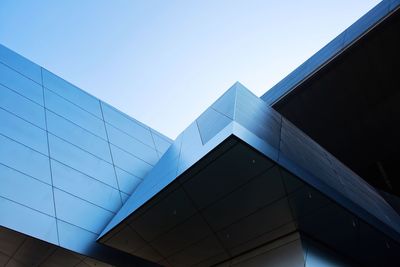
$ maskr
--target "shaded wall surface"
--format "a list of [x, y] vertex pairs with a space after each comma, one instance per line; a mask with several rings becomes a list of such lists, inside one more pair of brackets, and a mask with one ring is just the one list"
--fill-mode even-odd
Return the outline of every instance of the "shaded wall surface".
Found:
[[4, 47], [0, 45], [0, 225], [75, 251], [83, 253], [93, 250], [96, 238], [103, 228], [153, 167], [171, 143], [170, 139], [85, 92], [55, 75]]

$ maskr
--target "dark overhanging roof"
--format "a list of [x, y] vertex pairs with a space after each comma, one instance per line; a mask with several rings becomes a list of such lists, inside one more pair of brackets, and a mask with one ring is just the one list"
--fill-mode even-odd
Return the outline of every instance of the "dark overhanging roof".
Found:
[[[241, 85], [237, 83], [220, 98], [181, 134], [101, 234], [99, 241], [110, 245], [109, 240], [125, 229], [135, 232], [143, 242], [143, 250], [155, 249], [150, 244], [146, 245], [155, 236], [146, 236], [146, 231], [135, 229], [135, 220], [154, 209], [156, 203], [167, 203], [168, 196], [177, 192], [182, 188], [192, 201], [171, 202], [169, 208], [173, 208], [176, 203], [193, 203], [201, 222], [206, 207], [212, 202], [207, 195], [215, 196], [220, 191], [230, 187], [231, 178], [227, 180], [210, 175], [202, 177], [214, 177], [214, 180], [202, 180], [191, 190], [200, 189], [199, 193], [191, 192], [187, 185], [192, 182], [196, 172], [212, 169], [210, 164], [217, 164], [215, 171], [222, 174], [230, 168], [237, 171], [238, 177], [248, 177], [236, 182], [233, 190], [246, 180], [274, 167], [279, 172], [293, 174], [301, 183], [307, 185], [298, 198], [285, 194], [288, 198], [293, 197], [295, 211], [280, 206], [274, 213], [287, 211], [295, 225], [287, 231], [300, 230], [312, 234], [331, 223], [325, 219], [336, 220], [343, 217], [344, 228], [355, 227], [359, 233], [364, 233], [361, 239], [377, 247], [377, 252], [390, 246], [392, 250], [374, 256], [382, 260], [395, 252], [400, 241], [400, 219], [397, 214], [375, 190], [271, 108]], [[305, 195], [320, 203], [330, 203], [311, 221], [303, 220], [311, 206], [302, 204]], [[234, 169], [250, 163], [255, 164], [261, 162], [263, 167], [249, 177], [238, 174], [251, 172], [252, 168]], [[165, 258], [159, 258], [142, 253], [140, 250], [132, 253], [150, 260], [162, 262]], [[218, 165], [222, 153], [232, 157], [231, 165]], [[160, 254], [164, 257], [170, 252], [171, 246], [161, 246]], [[212, 232], [220, 229], [211, 222], [213, 217], [209, 217], [207, 221]], [[147, 222], [148, 232], [157, 232], [159, 227], [150, 228], [154, 219]], [[327, 237], [323, 241], [335, 247], [335, 241]], [[234, 256], [234, 252], [228, 248], [224, 257]], [[343, 238], [349, 243], [354, 236], [344, 234]], [[361, 254], [354, 252], [356, 260], [362, 261]], [[242, 149], [242, 153], [230, 154], [235, 149]], [[339, 227], [336, 231], [345, 230], [338, 224], [333, 226]], [[173, 227], [163, 220], [163, 225]], [[324, 231], [318, 234], [324, 239]], [[255, 223], [252, 228], [261, 227]], [[382, 240], [374, 242], [377, 237]], [[180, 223], [173, 220], [172, 224]]]
[[369, 183], [381, 190], [400, 196], [399, 164], [400, 160], [398, 153], [400, 146], [400, 130], [397, 124], [400, 112], [400, 94], [398, 88], [400, 77], [397, 72], [400, 67], [400, 54], [398, 48], [400, 44], [400, 1], [383, 1], [296, 70], [266, 93], [263, 97], [275, 109]]
[[266, 92], [261, 98], [270, 105], [274, 105], [288, 94], [314, 75], [325, 66], [354, 44], [375, 27], [377, 26], [399, 8], [400, 2], [399, 0], [384, 0], [368, 12], [343, 32], [336, 37], [330, 42], [283, 79]]

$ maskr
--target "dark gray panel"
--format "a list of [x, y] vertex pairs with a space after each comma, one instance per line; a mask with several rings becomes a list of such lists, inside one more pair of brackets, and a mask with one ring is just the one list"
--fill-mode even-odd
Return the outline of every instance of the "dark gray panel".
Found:
[[33, 149], [46, 155], [48, 155], [47, 137], [45, 131], [38, 127], [21, 119], [5, 110], [0, 109], [0, 133]]
[[115, 175], [113, 166], [109, 163], [63, 140], [49, 133], [49, 139], [50, 151], [51, 157], [86, 174], [107, 184], [118, 189]]
[[99, 100], [96, 98], [83, 91], [77, 87], [50, 72], [43, 68], [43, 85], [47, 88], [51, 90], [64, 98], [79, 106], [85, 110], [95, 115], [100, 118], [102, 118]]
[[3, 227], [0, 227], [0, 252], [6, 255], [11, 256], [15, 253], [25, 239], [24, 235], [14, 231], [8, 229]]
[[63, 164], [53, 160], [51, 160], [53, 179], [53, 185], [58, 188], [71, 194], [88, 201], [110, 211], [116, 212], [122, 205], [119, 191], [116, 189], [99, 181], [81, 173]]
[[201, 209], [210, 204], [241, 185], [251, 178], [260, 174], [267, 169], [272, 166], [272, 162], [259, 154], [254, 152], [248, 147], [241, 145], [236, 145], [226, 153], [213, 162], [202, 171], [186, 182], [183, 186], [195, 203], [197, 207]]
[[68, 267], [75, 266], [81, 262], [83, 258], [83, 256], [61, 248], [57, 248], [55, 252], [48, 257], [42, 265], [41, 263], [41, 267]]
[[0, 151], [0, 163], [4, 164], [10, 167], [27, 174], [46, 183], [51, 184], [49, 161], [48, 157], [10, 139], [0, 135], [0, 147], [2, 148]]
[[44, 108], [38, 104], [28, 99], [5, 87], [0, 84], [0, 107], [14, 114], [19, 117], [32, 123], [43, 129], [46, 129]]
[[190, 199], [188, 199], [185, 193], [182, 189], [177, 189], [159, 203], [154, 205], [154, 206], [143, 214], [137, 219], [132, 221], [131, 224], [136, 231], [148, 241], [151, 241], [159, 235], [164, 233], [192, 215], [196, 212], [191, 203]]
[[44, 89], [44, 94], [45, 98], [46, 108], [82, 127], [106, 140], [106, 135], [105, 130], [104, 123], [101, 119], [86, 111], [66, 100], [49, 90]]
[[26, 77], [15, 71], [3, 64], [0, 64], [0, 84], [1, 84], [9, 88], [31, 100], [43, 106], [43, 91], [41, 85]]
[[46, 184], [40, 181], [9, 168], [5, 166], [0, 164], [0, 195], [6, 198], [47, 214], [51, 216], [54, 216], [53, 194], [51, 185]]
[[53, 134], [93, 154], [111, 163], [112, 163], [110, 151], [107, 141], [78, 126], [75, 124], [52, 112], [47, 110], [46, 113], [47, 119], [47, 123], [48, 131]]
[[31, 238], [27, 238], [27, 239], [17, 251], [13, 256], [14, 260], [19, 262], [28, 266], [37, 266], [53, 253], [56, 248], [55, 246], [45, 242], [35, 239]]
[[54, 195], [57, 214], [57, 218], [88, 230], [94, 233], [100, 233], [103, 228], [105, 223], [109, 221], [114, 214], [102, 208], [64, 192], [54, 188]]
[[164, 234], [152, 242], [151, 241], [151, 246], [155, 248], [159, 253], [165, 257], [167, 257], [179, 251], [184, 249], [202, 239], [212, 234], [211, 230], [209, 228], [203, 219], [199, 215], [195, 215], [170, 231]]
[[104, 243], [110, 246], [126, 252], [131, 253], [140, 249], [146, 245], [146, 243], [140, 235], [132, 229], [129, 225], [124, 225], [126, 226], [122, 226], [122, 230], [117, 233]]
[[167, 260], [172, 266], [181, 267], [191, 266], [205, 261], [224, 252], [224, 250], [219, 242], [214, 235], [211, 235], [175, 254], [167, 258]]
[[227, 228], [217, 233], [224, 246], [230, 250], [236, 246], [240, 245], [240, 244], [255, 238], [265, 233], [278, 228], [292, 221], [293, 220], [287, 200], [288, 199], [282, 199], [275, 202], [270, 205], [265, 207], [241, 220], [233, 224]]
[[274, 167], [265, 173], [253, 179], [211, 206], [202, 211], [203, 216], [215, 231], [217, 231], [252, 213], [276, 200], [285, 196], [285, 191], [281, 179], [278, 167]]

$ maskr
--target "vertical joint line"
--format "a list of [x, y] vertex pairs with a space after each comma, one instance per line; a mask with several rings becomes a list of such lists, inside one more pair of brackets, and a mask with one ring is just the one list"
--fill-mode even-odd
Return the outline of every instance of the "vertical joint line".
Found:
[[48, 128], [47, 117], [46, 109], [45, 92], [44, 84], [43, 79], [43, 69], [42, 67], [40, 68], [41, 72], [41, 82], [42, 90], [44, 118], [45, 118], [45, 127], [47, 143], [49, 166], [51, 182], [52, 189], [53, 203], [55, 218], [56, 227], [57, 235], [57, 240], [58, 244], [60, 244], [59, 235], [59, 233], [57, 210], [56, 206], [55, 201], [54, 187], [52, 170], [51, 159], [50, 151], [49, 138]]
[[106, 135], [107, 142], [109, 149], [111, 159], [113, 167], [115, 177], [119, 193], [121, 202], [121, 207], [123, 204], [122, 192], [120, 188], [115, 165], [111, 149], [111, 146], [107, 129], [104, 117], [102, 105], [102, 103], [99, 99], [99, 104], [102, 117], [102, 119]]

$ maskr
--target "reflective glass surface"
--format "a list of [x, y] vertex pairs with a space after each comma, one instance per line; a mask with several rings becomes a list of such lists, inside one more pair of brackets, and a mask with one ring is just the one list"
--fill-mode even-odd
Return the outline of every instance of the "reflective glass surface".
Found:
[[83, 128], [88, 130], [94, 134], [106, 140], [106, 135], [103, 121], [97, 117], [77, 106], [66, 100], [49, 90], [46, 89], [44, 90], [45, 94], [46, 108], [63, 117], [78, 125]]
[[68, 82], [50, 72], [43, 68], [43, 85], [47, 88], [51, 90], [64, 98], [79, 106], [85, 110], [102, 119], [99, 100], [85, 92]]
[[44, 108], [36, 103], [5, 87], [0, 84], [0, 107], [3, 109], [8, 111], [25, 120], [34, 124], [43, 129], [46, 129], [45, 123], [45, 119]]
[[15, 91], [16, 92], [37, 103], [43, 105], [43, 91], [41, 85], [28, 78], [24, 76], [12, 69], [3, 64], [0, 63], [0, 84]]
[[0, 134], [4, 135], [33, 149], [43, 154], [48, 155], [48, 149], [46, 132], [42, 129], [14, 115], [7, 111], [0, 109]]
[[41, 84], [41, 67], [27, 59], [7, 48], [0, 44], [0, 62], [8, 66], [26, 76], [36, 82]]
[[49, 133], [49, 139], [50, 151], [51, 157], [71, 167], [107, 184], [115, 188], [119, 188], [117, 186], [114, 170], [112, 165], [105, 161], [55, 136]]
[[51, 184], [49, 161], [48, 157], [38, 152], [37, 152], [26, 146], [18, 143], [0, 134], [0, 163], [8, 166], [26, 174], [42, 181], [46, 183]]

